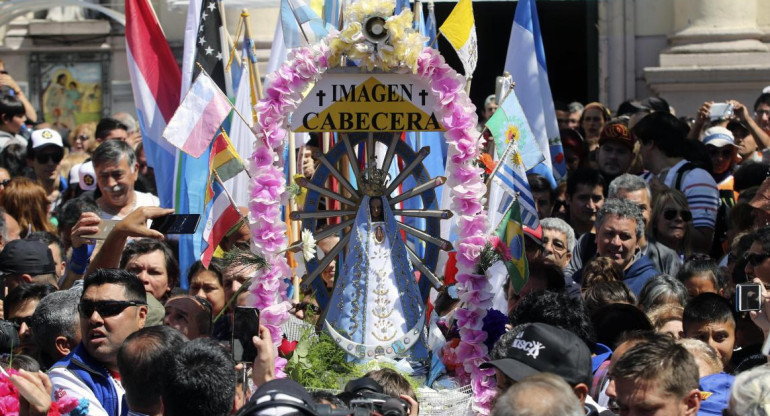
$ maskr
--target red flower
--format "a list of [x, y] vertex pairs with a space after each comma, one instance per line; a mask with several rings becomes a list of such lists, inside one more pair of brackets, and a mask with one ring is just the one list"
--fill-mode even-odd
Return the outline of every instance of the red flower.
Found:
[[278, 351], [281, 357], [288, 358], [291, 354], [296, 348], [298, 341], [289, 341], [284, 338], [281, 343], [282, 344], [278, 347]]

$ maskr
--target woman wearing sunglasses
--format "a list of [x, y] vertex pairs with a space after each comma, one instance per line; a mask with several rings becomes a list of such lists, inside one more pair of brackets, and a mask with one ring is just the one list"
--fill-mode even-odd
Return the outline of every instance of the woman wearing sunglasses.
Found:
[[68, 137], [72, 153], [83, 153], [91, 155], [98, 145], [94, 136], [96, 125], [95, 121], [78, 125], [76, 129], [72, 131]]
[[653, 240], [660, 242], [678, 253], [681, 259], [689, 257], [692, 253], [691, 237], [692, 217], [685, 195], [680, 191], [672, 189], [666, 189], [659, 192], [654, 201], [649, 226], [649, 234]]

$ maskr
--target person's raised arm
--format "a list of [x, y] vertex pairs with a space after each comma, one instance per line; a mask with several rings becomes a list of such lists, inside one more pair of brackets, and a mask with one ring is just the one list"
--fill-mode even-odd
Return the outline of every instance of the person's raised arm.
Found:
[[25, 110], [25, 114], [28, 120], [33, 123], [37, 123], [37, 113], [32, 105], [24, 94], [24, 93], [12, 76], [8, 74], [0, 74], [0, 86], [7, 86], [13, 90], [16, 97], [20, 100], [23, 105]]
[[136, 209], [119, 222], [107, 236], [103, 242], [100, 250], [94, 257], [88, 267], [87, 274], [91, 273], [100, 268], [117, 268], [119, 264], [121, 255], [128, 238], [132, 237], [137, 238], [151, 238], [160, 240], [164, 240], [164, 235], [158, 231], [150, 229], [147, 225], [147, 221], [156, 218], [173, 213], [174, 209], [169, 209], [145, 206]]
[[691, 128], [686, 138], [690, 140], [699, 140], [704, 127], [710, 119], [710, 109], [713, 102], [709, 101], [705, 101], [698, 110], [695, 122]]
[[760, 150], [767, 148], [770, 148], [770, 136], [761, 128], [759, 126], [749, 112], [749, 109], [741, 103], [735, 100], [730, 100], [727, 102], [733, 105], [734, 113], [738, 120], [748, 129], [750, 134], [753, 136], [757, 145]]

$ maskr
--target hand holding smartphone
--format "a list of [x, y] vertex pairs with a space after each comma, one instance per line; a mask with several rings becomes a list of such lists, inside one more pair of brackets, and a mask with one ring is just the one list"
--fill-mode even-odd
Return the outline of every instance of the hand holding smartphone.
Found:
[[256, 308], [252, 307], [237, 306], [234, 311], [234, 317], [232, 339], [232, 346], [233, 360], [236, 362], [253, 362], [257, 355], [257, 350], [252, 340], [254, 336], [259, 336], [260, 311]]

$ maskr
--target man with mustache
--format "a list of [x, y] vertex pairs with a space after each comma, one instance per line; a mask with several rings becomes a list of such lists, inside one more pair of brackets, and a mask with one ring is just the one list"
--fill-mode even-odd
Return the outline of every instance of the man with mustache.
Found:
[[154, 195], [137, 191], [134, 188], [139, 172], [139, 167], [135, 153], [128, 143], [118, 140], [106, 140], [95, 151], [92, 159], [97, 180], [97, 185], [101, 195], [96, 202], [101, 211], [100, 215], [101, 219], [120, 220], [138, 208], [144, 206], [159, 206], [159, 199]]
[[84, 279], [83, 291], [78, 308], [80, 316], [81, 342], [71, 353], [54, 364], [49, 372], [52, 386], [52, 397], [57, 400], [65, 397], [84, 398], [89, 401], [88, 415], [106, 416], [126, 415], [128, 410], [117, 364], [118, 350], [128, 336], [144, 327], [148, 311], [146, 292], [142, 283], [133, 273], [119, 269], [100, 269]]

